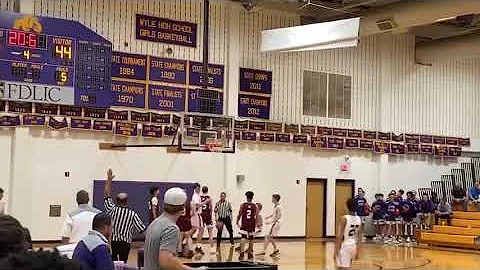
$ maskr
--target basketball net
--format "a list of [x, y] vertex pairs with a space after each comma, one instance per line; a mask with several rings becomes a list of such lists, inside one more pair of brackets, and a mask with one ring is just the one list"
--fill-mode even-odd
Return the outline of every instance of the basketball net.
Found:
[[205, 144], [205, 149], [211, 152], [221, 153], [223, 149], [222, 148], [222, 143], [221, 145], [220, 141], [213, 139], [214, 140], [208, 139], [207, 138], [207, 142]]

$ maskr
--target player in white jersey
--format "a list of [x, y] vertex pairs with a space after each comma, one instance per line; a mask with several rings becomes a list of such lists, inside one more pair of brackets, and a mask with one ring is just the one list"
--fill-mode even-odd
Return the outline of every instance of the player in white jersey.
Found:
[[256, 254], [260, 256], [265, 255], [268, 244], [272, 243], [274, 250], [270, 255], [272, 257], [279, 256], [280, 252], [276, 244], [275, 238], [278, 234], [282, 217], [282, 210], [279, 203], [281, 198], [279, 194], [273, 194], [272, 197], [272, 202], [274, 205], [274, 209], [272, 214], [266, 217], [267, 220], [269, 220], [266, 224], [271, 226], [266, 233], [265, 238], [264, 244], [264, 248], [263, 252]]
[[361, 218], [355, 214], [355, 207], [353, 199], [347, 199], [347, 206], [349, 214], [343, 216], [340, 221], [340, 225], [338, 226], [335, 250], [335, 257], [338, 270], [339, 269], [347, 269], [351, 268], [353, 258], [357, 259], [359, 254], [359, 246], [362, 241], [362, 225]]

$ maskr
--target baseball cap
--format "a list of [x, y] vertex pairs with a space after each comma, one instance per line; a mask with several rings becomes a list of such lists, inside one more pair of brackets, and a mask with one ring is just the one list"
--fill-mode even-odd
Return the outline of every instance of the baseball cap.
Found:
[[183, 189], [176, 187], [167, 190], [164, 195], [164, 202], [165, 204], [174, 205], [182, 205], [186, 203], [187, 197], [186, 193]]

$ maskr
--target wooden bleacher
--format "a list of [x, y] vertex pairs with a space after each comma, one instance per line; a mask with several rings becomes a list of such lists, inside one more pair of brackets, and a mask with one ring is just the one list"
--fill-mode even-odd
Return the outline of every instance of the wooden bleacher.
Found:
[[455, 247], [475, 249], [480, 249], [480, 212], [454, 212], [451, 222], [451, 226], [437, 225], [433, 226], [432, 231], [421, 231], [418, 242], [431, 245]]

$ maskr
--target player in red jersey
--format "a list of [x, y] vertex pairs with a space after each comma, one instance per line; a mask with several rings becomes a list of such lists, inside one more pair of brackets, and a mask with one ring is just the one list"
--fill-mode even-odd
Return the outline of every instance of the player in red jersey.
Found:
[[213, 237], [213, 228], [212, 209], [212, 205], [211, 198], [208, 194], [208, 188], [209, 187], [206, 186], [202, 187], [202, 193], [201, 198], [202, 206], [201, 210], [202, 210], [201, 214], [202, 220], [202, 227], [206, 228], [208, 232], [209, 237], [210, 249], [210, 253], [215, 253]]
[[243, 203], [240, 207], [239, 213], [237, 217], [237, 224], [240, 228], [241, 239], [240, 248], [240, 260], [243, 260], [245, 252], [244, 248], [246, 240], [249, 239], [248, 259], [253, 259], [253, 240], [256, 228], [257, 223], [256, 222], [258, 213], [256, 204], [252, 202], [254, 195], [253, 191], [247, 191], [245, 194], [247, 201]]

